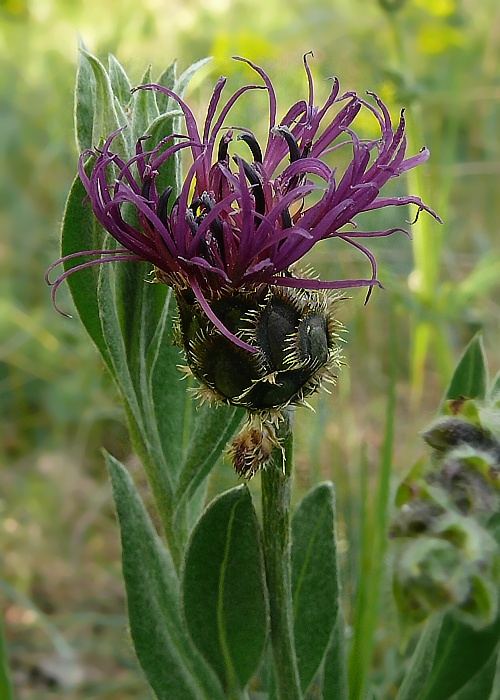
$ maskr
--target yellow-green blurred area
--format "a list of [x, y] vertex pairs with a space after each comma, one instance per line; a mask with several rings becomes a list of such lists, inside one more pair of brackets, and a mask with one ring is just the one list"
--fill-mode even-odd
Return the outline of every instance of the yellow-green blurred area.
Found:
[[[230, 87], [252, 80], [248, 68], [230, 60], [233, 54], [247, 57], [265, 67], [277, 87], [281, 113], [307, 93], [302, 54], [314, 51], [311, 63], [319, 99], [328, 93], [323, 79], [337, 74], [344, 90], [374, 90], [388, 103], [395, 118], [405, 105], [411, 152], [429, 146], [431, 161], [392, 188], [422, 196], [445, 220], [442, 227], [424, 213], [413, 228], [414, 246], [401, 234], [380, 240], [375, 247], [386, 292], [376, 290], [366, 307], [363, 292], [354, 292], [339, 312], [347, 328], [346, 366], [332, 395], [315, 399], [316, 414], [298, 411], [298, 493], [320, 478], [334, 478], [340, 495], [342, 551], [356, 546], [346, 513], [359, 505], [359, 465], [362, 454], [375, 473], [381, 440], [390, 362], [391, 318], [397, 331], [398, 408], [395, 468], [403, 474], [419, 452], [418, 433], [431, 418], [460, 351], [475, 331], [482, 328], [492, 370], [500, 368], [499, 304], [500, 252], [497, 242], [500, 217], [500, 6], [497, 0], [266, 0], [141, 0], [0, 0], [0, 561], [0, 594], [18, 698], [33, 700], [49, 698], [146, 698], [126, 632], [118, 534], [100, 450], [104, 446], [139, 474], [130, 450], [119, 401], [94, 349], [76, 319], [65, 319], [54, 311], [43, 272], [58, 257], [60, 220], [78, 159], [73, 137], [73, 89], [79, 33], [90, 50], [104, 61], [113, 52], [137, 83], [149, 63], [157, 75], [177, 57], [181, 71], [201, 57], [214, 56], [212, 63], [196, 76], [187, 95], [200, 116], [220, 73], [231, 75]], [[367, 261], [333, 243], [322, 244], [311, 261], [325, 278], [367, 276]], [[373, 228], [400, 226], [415, 216], [413, 211], [384, 210], [368, 220]], [[265, 134], [267, 114], [264, 99], [245, 115], [245, 126]], [[222, 465], [216, 478], [223, 487], [237, 483], [228, 465]], [[66, 289], [57, 297], [62, 308], [72, 310]]]

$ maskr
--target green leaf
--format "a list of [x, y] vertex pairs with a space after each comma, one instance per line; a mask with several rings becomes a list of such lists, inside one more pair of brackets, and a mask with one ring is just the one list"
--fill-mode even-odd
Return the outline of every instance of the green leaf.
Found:
[[484, 399], [486, 395], [489, 381], [488, 374], [487, 363], [482, 336], [478, 333], [472, 339], [466, 348], [458, 363], [448, 388], [445, 394], [445, 400], [452, 400], [464, 397], [474, 399]]
[[75, 107], [74, 111], [75, 127], [75, 135], [77, 148], [80, 153], [87, 149], [93, 148], [93, 129], [94, 115], [96, 100], [96, 86], [94, 73], [84, 53], [85, 47], [82, 41], [79, 39], [79, 46], [81, 50], [78, 56], [78, 60], [75, 91]]
[[193, 532], [186, 555], [183, 583], [183, 600], [185, 616], [189, 631], [196, 645], [215, 671], [227, 693], [236, 693], [243, 689], [257, 668], [265, 644], [267, 632], [267, 606], [263, 558], [260, 542], [260, 531], [248, 488], [243, 485], [222, 494], [211, 503], [198, 522]]
[[498, 700], [499, 696], [494, 690], [495, 677], [497, 672], [498, 662], [498, 653], [492, 655], [487, 664], [457, 693], [453, 696], [453, 700]]
[[223, 700], [223, 694], [215, 677], [196, 650], [183, 627], [179, 606], [179, 583], [170, 557], [160, 541], [128, 472], [117, 460], [107, 454], [107, 460], [121, 532], [123, 573], [125, 581], [131, 634], [138, 658], [149, 682], [159, 700]]
[[[102, 139], [106, 139], [114, 132], [128, 124], [128, 119], [122, 107], [114, 94], [110, 78], [102, 63], [94, 56], [87, 51], [81, 50], [83, 58], [87, 60], [94, 74], [96, 90], [96, 98], [93, 125], [92, 142], [95, 147]], [[113, 150], [127, 161], [132, 152], [133, 144], [131, 135], [126, 130], [118, 134], [113, 143]]]
[[181, 513], [185, 503], [193, 494], [208, 475], [220, 457], [226, 445], [241, 422], [244, 414], [243, 409], [230, 406], [204, 405], [186, 415], [187, 419], [191, 414], [191, 425], [185, 425], [185, 434], [189, 434], [189, 443], [184, 459], [177, 492], [178, 506], [178, 513]]
[[[158, 192], [163, 192], [167, 186], [172, 186], [175, 195], [179, 194], [182, 186], [182, 171], [181, 154], [178, 152], [165, 161], [159, 169], [159, 173], [156, 178], [155, 182]], [[148, 148], [152, 148], [158, 144], [161, 140], [171, 135], [180, 129], [179, 122], [179, 117], [182, 113], [178, 110], [172, 110], [159, 116], [152, 124], [148, 125], [147, 132], [152, 137], [148, 141]], [[166, 143], [165, 148], [167, 148], [174, 144], [174, 139]]]
[[492, 655], [497, 653], [500, 637], [500, 618], [487, 628], [478, 631], [458, 620], [452, 613], [445, 615], [437, 640], [434, 661], [424, 687], [417, 700], [447, 700], [464, 687], [490, 660]]
[[[87, 193], [78, 175], [74, 181], [67, 199], [62, 226], [61, 255], [65, 256], [85, 250], [101, 249], [103, 245], [102, 231], [93, 214], [91, 206], [82, 204]], [[77, 272], [68, 277], [67, 282], [77, 311], [84, 326], [97, 347], [110, 371], [114, 374], [111, 358], [105, 341], [99, 315], [98, 292], [99, 266], [95, 265]], [[65, 271], [91, 260], [91, 256], [82, 256], [65, 261], [64, 267]]]
[[498, 652], [496, 660], [496, 669], [495, 676], [493, 681], [492, 690], [490, 696], [488, 700], [499, 700], [500, 696], [500, 652]]
[[129, 103], [131, 99], [131, 93], [132, 85], [124, 69], [113, 54], [109, 54], [108, 58], [109, 76], [113, 92], [122, 106], [126, 107]]
[[[140, 137], [149, 134], [148, 127], [161, 115], [157, 104], [155, 91], [147, 89], [141, 89], [134, 92], [132, 96], [132, 129], [135, 141]], [[140, 85], [152, 84], [153, 80], [150, 65], [141, 79]], [[152, 146], [148, 141], [147, 147], [148, 149]]]
[[149, 381], [149, 392], [154, 419], [168, 470], [177, 479], [183, 463], [184, 453], [188, 444], [192, 415], [195, 408], [195, 402], [188, 392], [188, 381], [182, 379], [182, 375], [177, 366], [184, 361], [178, 347], [173, 345], [174, 336], [175, 302], [173, 292], [169, 290], [160, 319], [157, 324], [155, 334], [148, 349], [147, 362]]
[[436, 615], [428, 620], [425, 627], [422, 632], [410, 662], [409, 666], [399, 690], [396, 700], [416, 700], [425, 684], [433, 665], [436, 649], [437, 641], [441, 630], [442, 618], [438, 615]]
[[340, 610], [339, 612], [336, 621], [331, 640], [330, 645], [325, 658], [323, 672], [323, 691], [322, 700], [348, 700], [349, 693], [345, 647], [345, 623]]
[[498, 371], [491, 383], [489, 391], [489, 399], [493, 402], [498, 402], [500, 399], [500, 371]]
[[[158, 308], [162, 304], [166, 294], [166, 285], [147, 283], [151, 278], [151, 264], [147, 262], [122, 262], [113, 267], [113, 291], [120, 332], [123, 338], [124, 347], [131, 377], [137, 393], [140, 393], [140, 376], [143, 354], [149, 343], [159, 316]], [[146, 312], [145, 306], [147, 306], [150, 314]]]
[[14, 695], [12, 685], [10, 679], [7, 652], [5, 645], [1, 617], [0, 618], [0, 697], [3, 700], [14, 700]]
[[324, 483], [316, 486], [305, 496], [299, 504], [292, 520], [292, 543], [291, 558], [295, 648], [302, 691], [305, 692], [313, 680], [320, 667], [328, 649], [339, 611], [339, 593], [335, 538], [334, 511], [335, 498], [333, 484]]
[[[115, 376], [124, 399], [127, 403], [143, 435], [145, 434], [142, 416], [136, 390], [129, 367], [126, 342], [120, 322], [120, 308], [116, 300], [114, 278], [118, 271], [110, 265], [101, 266], [98, 289], [98, 299], [99, 313], [104, 339], [109, 352]], [[118, 265], [122, 267], [128, 263], [122, 262]]]
[[207, 57], [196, 62], [187, 68], [179, 77], [176, 81], [173, 88], [177, 95], [181, 97], [183, 96], [188, 85], [191, 80], [198, 71], [203, 67], [212, 61], [212, 57]]
[[[177, 62], [175, 59], [162, 73], [157, 80], [156, 83], [171, 90], [174, 90], [177, 72]], [[163, 93], [159, 92], [156, 97], [157, 99], [157, 104], [161, 114], [168, 111], [169, 97]]]

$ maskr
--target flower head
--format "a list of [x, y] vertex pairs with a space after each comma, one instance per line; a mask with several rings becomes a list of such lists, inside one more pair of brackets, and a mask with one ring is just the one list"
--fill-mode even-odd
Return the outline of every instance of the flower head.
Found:
[[[97, 264], [113, 259], [146, 260], [155, 266], [157, 277], [177, 290], [191, 289], [207, 317], [228, 339], [249, 351], [256, 349], [231, 332], [212, 309], [213, 302], [228, 294], [256, 289], [263, 285], [310, 290], [379, 286], [375, 257], [363, 243], [369, 238], [388, 235], [401, 229], [359, 231], [354, 220], [359, 213], [391, 206], [413, 204], [439, 218], [417, 196], [385, 197], [379, 193], [387, 181], [426, 161], [430, 153], [424, 148], [416, 155], [407, 158], [404, 113], [394, 127], [386, 105], [371, 92], [372, 103], [351, 92], [341, 94], [338, 79], [333, 80], [329, 97], [321, 107], [315, 105], [313, 81], [306, 56], [304, 62], [309, 87], [307, 99], [294, 103], [278, 123], [276, 93], [266, 72], [251, 62], [242, 58], [260, 77], [264, 85], [244, 85], [225, 102], [221, 98], [227, 80], [221, 76], [214, 89], [201, 132], [191, 108], [176, 93], [159, 85], [144, 85], [139, 88], [163, 92], [178, 104], [184, 116], [186, 134], [173, 134], [148, 151], [146, 135], [138, 140], [134, 157], [126, 162], [112, 148], [118, 132], [112, 133], [101, 148], [82, 153], [78, 169], [96, 218], [123, 248], [82, 265]], [[372, 274], [366, 278], [325, 281], [294, 276], [292, 267], [320, 240], [338, 238], [362, 252], [369, 260]], [[269, 125], [267, 141], [262, 148], [251, 129], [226, 125], [232, 108], [245, 92], [266, 89], [269, 101]], [[189, 149], [193, 160], [178, 194], [169, 187], [162, 191], [157, 186], [160, 169], [180, 151]], [[379, 123], [380, 137], [374, 140], [360, 139], [351, 126], [361, 109], [368, 109]], [[350, 162], [342, 173], [327, 163], [324, 157], [339, 148], [352, 151]], [[248, 158], [231, 154], [233, 141], [243, 141], [248, 148]], [[134, 225], [124, 211], [126, 205], [135, 208]], [[95, 159], [89, 175], [83, 165], [90, 155]]]

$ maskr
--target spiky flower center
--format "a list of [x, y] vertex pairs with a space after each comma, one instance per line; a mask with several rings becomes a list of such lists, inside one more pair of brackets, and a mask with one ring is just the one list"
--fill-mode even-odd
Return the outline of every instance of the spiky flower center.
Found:
[[251, 411], [273, 413], [290, 404], [300, 404], [325, 381], [335, 381], [333, 368], [339, 365], [340, 356], [337, 344], [339, 325], [333, 318], [332, 309], [334, 303], [331, 294], [323, 292], [300, 292], [272, 287], [248, 292], [228, 293], [213, 301], [212, 308], [230, 332], [248, 342], [257, 352], [251, 353], [233, 343], [218, 330], [205, 315], [189, 288], [177, 293], [180, 316], [180, 342], [183, 346], [190, 369], [208, 390], [211, 397], [220, 402], [244, 407]]

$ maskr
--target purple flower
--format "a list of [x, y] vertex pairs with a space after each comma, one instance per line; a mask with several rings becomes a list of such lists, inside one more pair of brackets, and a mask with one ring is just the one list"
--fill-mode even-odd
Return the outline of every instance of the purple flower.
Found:
[[[407, 158], [404, 113], [394, 128], [386, 105], [372, 92], [373, 105], [352, 92], [340, 94], [338, 79], [333, 80], [331, 91], [323, 107], [315, 106], [313, 82], [306, 56], [304, 62], [309, 88], [308, 97], [293, 104], [279, 123], [276, 118], [277, 102], [273, 85], [264, 70], [242, 57], [263, 80], [264, 85], [246, 85], [237, 90], [224, 104], [221, 100], [226, 78], [218, 79], [208, 107], [202, 133], [189, 106], [174, 92], [159, 85], [144, 85], [137, 89], [159, 90], [175, 101], [183, 112], [187, 134], [173, 134], [151, 150], [146, 150], [147, 135], [137, 141], [136, 155], [126, 163], [112, 148], [118, 132], [110, 135], [101, 150], [87, 151], [80, 156], [79, 172], [96, 218], [123, 248], [115, 251], [86, 251], [102, 257], [77, 266], [57, 280], [56, 286], [72, 271], [113, 259], [146, 260], [155, 266], [158, 279], [178, 289], [190, 287], [207, 316], [222, 333], [245, 349], [254, 349], [230, 332], [211, 309], [211, 302], [236, 290], [250, 290], [264, 284], [316, 290], [379, 285], [375, 258], [362, 241], [404, 230], [399, 227], [376, 231], [358, 231], [354, 219], [359, 213], [391, 206], [414, 204], [439, 219], [417, 196], [385, 197], [379, 193], [387, 181], [426, 161], [430, 153], [424, 148], [416, 155]], [[362, 252], [370, 262], [371, 274], [368, 278], [327, 281], [296, 277], [291, 269], [320, 239], [339, 238]], [[245, 92], [256, 89], [266, 89], [269, 97], [269, 133], [263, 150], [250, 128], [228, 127], [226, 123], [231, 109]], [[191, 151], [192, 162], [178, 197], [174, 198], [171, 187], [159, 192], [156, 179], [163, 164], [185, 148]], [[351, 125], [362, 108], [370, 110], [380, 125], [380, 138], [372, 140], [359, 139]], [[350, 149], [352, 157], [343, 173], [327, 164], [324, 158], [337, 149]], [[231, 141], [242, 140], [248, 148], [248, 157], [231, 156]], [[137, 214], [135, 226], [124, 215], [124, 205], [133, 205]], [[90, 175], [85, 172], [84, 163], [91, 154], [95, 159]]]

